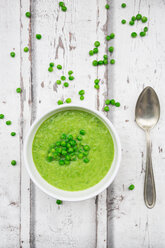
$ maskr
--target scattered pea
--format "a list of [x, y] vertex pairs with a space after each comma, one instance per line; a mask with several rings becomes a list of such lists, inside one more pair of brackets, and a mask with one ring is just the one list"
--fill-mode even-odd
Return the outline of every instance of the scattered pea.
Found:
[[112, 38], [109, 36], [110, 35], [106, 36], [106, 40], [108, 41]]
[[4, 114], [0, 114], [0, 119], [4, 119]]
[[65, 81], [66, 79], [66, 77], [65, 76], [61, 76], [61, 80]]
[[52, 62], [50, 62], [49, 66], [52, 67], [54, 67], [54, 63]]
[[126, 3], [122, 3], [121, 6], [123, 8], [127, 7], [126, 6]]
[[132, 190], [136, 187], [132, 184], [131, 184], [128, 189], [131, 190]]
[[143, 16], [141, 19], [141, 20], [143, 23], [147, 22], [148, 18], [147, 20], [147, 17]]
[[84, 158], [83, 162], [84, 161], [86, 163], [90, 162], [89, 161], [89, 159], [88, 158]]
[[100, 86], [95, 84], [94, 87], [94, 88], [99, 89], [100, 87]]
[[17, 134], [15, 132], [11, 132], [11, 136], [15, 136]]
[[16, 91], [17, 93], [21, 93], [22, 92], [21, 88], [17, 88]]
[[15, 52], [11, 52], [10, 55], [11, 57], [15, 57]]
[[140, 31], [140, 36], [143, 37], [147, 34], [143, 31], [141, 33]]
[[104, 65], [107, 65], [108, 64], [108, 60], [106, 59], [104, 59], [103, 62]]
[[54, 71], [53, 70], [53, 67], [49, 67], [48, 70], [50, 72]]
[[64, 2], [59, 2], [59, 6], [61, 7], [65, 6]]
[[11, 165], [15, 166], [16, 165], [16, 161], [14, 160], [12, 160], [11, 163]]
[[90, 50], [89, 53], [90, 56], [93, 56], [94, 54], [93, 50]]
[[107, 106], [105, 106], [104, 109], [104, 111], [108, 112], [109, 111], [109, 107]]
[[6, 120], [6, 125], [11, 125], [12, 123], [9, 119], [7, 122]]
[[97, 54], [99, 50], [98, 49], [97, 47], [93, 49], [93, 53], [96, 54]]
[[98, 64], [97, 60], [95, 60], [92, 62], [93, 66], [97, 66]]
[[99, 60], [101, 61], [98, 61], [98, 65], [103, 65], [104, 64], [103, 60]]
[[62, 203], [62, 201], [61, 200], [57, 200], [56, 203], [56, 204], [61, 205]]
[[73, 71], [71, 69], [69, 72], [68, 70], [68, 75], [72, 75], [73, 73]]
[[144, 32], [147, 32], [148, 31], [148, 27], [144, 27]]
[[115, 105], [116, 107], [120, 107], [120, 103], [118, 102], [116, 102]]
[[67, 83], [66, 81], [64, 84], [64, 87], [68, 87], [69, 85], [68, 81]]
[[126, 20], [124, 19], [122, 20], [121, 21], [122, 24], [126, 24]]
[[27, 48], [26, 46], [24, 49], [24, 52], [28, 52], [29, 50], [28, 46]]
[[129, 23], [130, 25], [134, 25], [134, 21], [132, 19]]
[[89, 151], [90, 149], [91, 148], [87, 145], [86, 145], [82, 148], [86, 151]]
[[82, 136], [79, 135], [77, 138], [78, 141], [81, 141], [82, 140]]
[[104, 59], [108, 59], [108, 55], [104, 55], [103, 57]]
[[84, 129], [82, 129], [81, 131], [80, 129], [80, 134], [82, 135], [86, 135], [84, 134], [86, 133]]
[[58, 100], [57, 104], [58, 102], [58, 105], [62, 105], [63, 103], [63, 101], [62, 100]]
[[27, 12], [25, 13], [26, 17], [30, 18], [31, 17], [31, 13], [29, 12]]
[[74, 76], [71, 76], [70, 74], [69, 79], [70, 81], [74, 80]]
[[61, 70], [62, 68], [62, 66], [61, 65], [57, 65], [57, 69]]
[[137, 37], [137, 33], [136, 32], [132, 32], [131, 34], [132, 38], [136, 38]]
[[56, 82], [59, 86], [61, 84], [61, 80], [57, 80]]
[[80, 100], [84, 100], [84, 96], [82, 94], [80, 97]]
[[137, 14], [136, 16], [136, 20], [141, 20], [142, 16], [141, 14]]
[[95, 84], [99, 84], [100, 79], [99, 81], [99, 79], [95, 79], [94, 82]]
[[115, 60], [113, 59], [111, 59], [110, 62], [110, 64], [115, 64]]
[[61, 8], [63, 12], [66, 12], [67, 11], [67, 7], [66, 6], [62, 6], [62, 8]]
[[136, 17], [134, 16], [132, 16], [131, 20], [134, 21], [136, 20]]
[[110, 100], [108, 98], [106, 101], [105, 99], [105, 104], [108, 105], [110, 104]]
[[99, 47], [100, 46], [100, 42], [99, 41], [95, 41], [95, 44], [94, 42], [95, 47]]
[[113, 99], [111, 99], [110, 102], [111, 105], [115, 105], [115, 100]]
[[116, 34], [112, 33], [110, 35], [110, 39], [114, 39], [115, 35]]
[[109, 4], [106, 4], [105, 7], [107, 9], [111, 8], [110, 7]]
[[71, 98], [67, 98], [66, 101], [66, 103], [71, 103]]
[[36, 37], [39, 41], [42, 37], [41, 34], [36, 34]]
[[113, 53], [112, 52], [114, 51], [114, 47], [110, 46], [112, 47], [109, 47], [108, 51], [109, 49], [109, 52]]
[[84, 90], [80, 90], [79, 93], [79, 95], [84, 95], [85, 93], [85, 91]]

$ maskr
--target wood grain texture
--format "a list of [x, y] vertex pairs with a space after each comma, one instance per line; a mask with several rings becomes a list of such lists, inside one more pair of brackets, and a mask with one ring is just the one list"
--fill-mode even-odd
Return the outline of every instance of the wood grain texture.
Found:
[[[0, 248], [43, 248], [47, 247], [51, 248], [123, 248], [140, 248], [161, 248], [165, 246], [165, 214], [164, 181], [165, 173], [164, 169], [165, 149], [164, 132], [165, 134], [164, 89], [165, 74], [163, 70], [165, 66], [165, 38], [163, 30], [165, 22], [165, 4], [164, 0], [127, 1], [127, 8], [122, 9], [120, 0], [110, 2], [111, 7], [108, 12], [105, 8], [106, 1], [100, 0], [80, 0], [65, 1], [68, 10], [65, 14], [59, 9], [58, 2], [53, 0], [32, 0], [8, 1], [0, 0], [0, 29], [1, 33], [0, 44], [0, 69], [0, 113], [5, 113], [5, 120], [0, 120], [0, 149], [1, 153], [0, 166], [1, 170], [0, 177]], [[74, 203], [65, 202], [60, 206], [56, 205], [56, 200], [48, 196], [38, 189], [30, 180], [24, 166], [22, 154], [24, 139], [31, 123], [49, 109], [56, 107], [59, 99], [64, 100], [69, 97], [73, 98], [71, 102], [89, 106], [103, 112], [104, 102], [107, 97], [121, 101], [121, 108], [111, 108], [110, 112], [106, 114], [116, 127], [122, 143], [122, 161], [120, 170], [116, 179], [110, 187], [97, 197], [86, 201]], [[145, 135], [136, 125], [134, 121], [134, 108], [138, 96], [142, 90], [147, 85], [153, 86], [158, 94], [162, 108], [160, 121], [152, 132], [152, 153], [157, 193], [157, 203], [154, 209], [149, 210], [145, 207], [143, 199], [143, 189], [145, 165]], [[150, 28], [145, 38], [132, 39], [129, 34], [134, 31], [140, 32], [145, 25], [138, 23], [132, 27], [128, 25], [130, 17], [137, 14], [137, 11], [150, 18], [146, 25]], [[91, 64], [95, 57], [101, 60], [110, 45], [114, 45], [115, 51], [109, 58], [115, 58], [117, 64], [95, 68]], [[69, 88], [65, 88], [61, 85], [57, 86], [55, 82], [62, 75], [67, 75], [68, 70], [74, 71], [75, 80], [71, 82]], [[88, 52], [93, 48], [93, 44], [98, 39], [101, 43], [98, 55], [89, 58]], [[56, 69], [51, 73], [47, 72], [50, 61], [63, 66], [62, 72]], [[116, 35], [114, 41], [106, 42], [105, 36], [113, 31]], [[81, 88], [85, 90], [85, 100], [80, 102], [78, 92]], [[99, 90], [94, 90], [94, 81], [98, 77], [101, 81]], [[17, 159], [17, 166], [13, 167], [9, 164], [12, 159]], [[25, 18], [25, 12], [30, 10], [32, 15], [31, 19]], [[131, 183], [135, 184], [135, 190], [131, 192], [127, 188]], [[20, 86], [24, 92], [19, 96], [15, 90]], [[22, 52], [25, 45], [30, 47], [29, 53]], [[11, 126], [6, 126], [5, 121], [9, 119], [13, 120]], [[16, 53], [16, 58], [11, 58], [10, 53], [13, 49]], [[35, 38], [36, 32], [42, 35], [41, 41]], [[9, 136], [11, 131], [17, 131], [16, 137]], [[121, 19], [127, 19], [127, 25], [121, 25]]]

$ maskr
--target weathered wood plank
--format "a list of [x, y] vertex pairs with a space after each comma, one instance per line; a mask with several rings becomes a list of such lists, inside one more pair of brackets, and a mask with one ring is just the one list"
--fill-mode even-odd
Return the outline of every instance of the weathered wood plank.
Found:
[[[110, 188], [109, 192], [108, 211], [108, 230], [109, 238], [108, 247], [115, 248], [128, 247], [126, 248], [151, 247], [164, 247], [165, 243], [165, 224], [164, 220], [165, 216], [164, 209], [165, 205], [164, 190], [164, 179], [165, 175], [163, 166], [164, 162], [164, 151], [165, 147], [164, 137], [165, 125], [164, 104], [165, 76], [162, 71], [165, 66], [164, 45], [165, 37], [162, 31], [165, 23], [165, 5], [164, 1], [156, 1], [149, 0], [147, 1], [136, 1], [128, 2], [126, 9], [121, 9], [119, 2], [114, 1], [112, 8], [114, 12], [113, 25], [116, 34], [115, 47], [116, 64], [113, 70], [109, 76], [111, 81], [113, 77], [113, 96], [109, 88], [109, 94], [121, 102], [121, 108], [110, 111], [113, 116], [113, 121], [119, 133], [121, 139], [123, 156], [120, 171], [114, 183]], [[152, 154], [157, 192], [157, 203], [154, 209], [150, 210], [144, 205], [143, 194], [145, 159], [145, 137], [143, 132], [136, 125], [134, 121], [134, 110], [137, 98], [144, 87], [149, 85], [153, 86], [159, 95], [162, 108], [160, 121], [152, 132], [153, 150]], [[146, 25], [140, 23], [132, 27], [128, 25], [121, 25], [120, 20], [124, 18], [128, 20], [132, 15], [136, 15], [138, 11], [149, 18], [149, 22]], [[130, 33], [137, 30], [139, 34], [142, 28], [147, 25], [149, 29], [147, 36], [142, 38], [131, 39]], [[135, 190], [130, 192], [127, 187], [132, 183], [135, 184]]]

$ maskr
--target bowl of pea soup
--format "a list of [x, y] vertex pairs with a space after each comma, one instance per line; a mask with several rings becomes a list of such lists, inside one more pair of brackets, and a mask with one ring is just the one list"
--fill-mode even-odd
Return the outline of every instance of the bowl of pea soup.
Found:
[[95, 110], [89, 108], [76, 105], [71, 105], [67, 106], [63, 105], [56, 108], [46, 113], [33, 123], [26, 137], [24, 148], [24, 159], [27, 170], [34, 183], [43, 191], [52, 197], [67, 201], [78, 201], [88, 199], [95, 196], [104, 190], [111, 184], [115, 177], [119, 168], [121, 156], [121, 151], [120, 142], [116, 131], [112, 123], [101, 113]]

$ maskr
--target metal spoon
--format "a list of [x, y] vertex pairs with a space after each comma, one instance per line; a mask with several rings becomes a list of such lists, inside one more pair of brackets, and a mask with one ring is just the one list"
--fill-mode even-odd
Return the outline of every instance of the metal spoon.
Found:
[[156, 194], [154, 178], [153, 170], [152, 166], [151, 149], [150, 135], [150, 131], [157, 123], [159, 119], [160, 115], [160, 106], [158, 97], [155, 91], [150, 87], [146, 87], [142, 92], [139, 97], [136, 105], [135, 112], [135, 118], [136, 122], [138, 125], [140, 127], [145, 131], [146, 135], [147, 148], [146, 165], [145, 179], [144, 186], [144, 199], [145, 203], [148, 208], [153, 208], [156, 202]]

